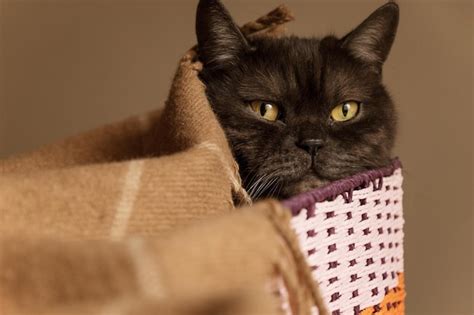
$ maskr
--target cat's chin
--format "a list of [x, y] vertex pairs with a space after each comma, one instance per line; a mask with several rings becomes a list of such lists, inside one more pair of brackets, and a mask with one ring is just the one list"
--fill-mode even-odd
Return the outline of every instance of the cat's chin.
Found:
[[330, 181], [326, 179], [322, 179], [314, 175], [309, 175], [296, 181], [288, 183], [284, 187], [281, 192], [281, 197], [288, 198], [313, 189], [318, 188], [325, 185], [329, 183]]

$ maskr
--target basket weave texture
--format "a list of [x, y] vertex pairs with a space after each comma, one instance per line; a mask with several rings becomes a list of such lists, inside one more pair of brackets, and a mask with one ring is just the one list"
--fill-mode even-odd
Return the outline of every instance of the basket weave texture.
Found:
[[297, 235], [302, 249], [312, 270], [314, 278], [319, 284], [324, 299], [331, 314], [404, 314], [404, 304], [405, 292], [403, 278], [403, 227], [404, 223], [402, 201], [403, 194], [402, 185], [403, 179], [400, 164], [396, 159], [392, 165], [383, 169], [362, 173], [285, 201], [285, 205], [293, 211], [292, 225]]

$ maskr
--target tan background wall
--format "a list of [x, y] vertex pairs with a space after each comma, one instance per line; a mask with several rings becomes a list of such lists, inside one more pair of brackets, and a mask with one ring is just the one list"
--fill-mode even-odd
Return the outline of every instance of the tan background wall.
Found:
[[[113, 0], [1, 0], [1, 28], [0, 88], [0, 157], [32, 149], [43, 143], [49, 142], [102, 124], [163, 105], [178, 56], [194, 43], [194, 19], [196, 0], [177, 1]], [[385, 68], [385, 80], [398, 105], [401, 121], [396, 153], [404, 161], [406, 180], [406, 265], [408, 288], [408, 314], [473, 314], [472, 271], [473, 238], [472, 234], [473, 120], [473, 9], [471, 1], [417, 1], [401, 0], [401, 22], [397, 40]], [[288, 1], [298, 19], [290, 28], [292, 32], [302, 35], [324, 34], [330, 30], [340, 35], [356, 25], [383, 1], [292, 1]], [[238, 21], [243, 22], [256, 17], [279, 4], [282, 0], [223, 0]]]

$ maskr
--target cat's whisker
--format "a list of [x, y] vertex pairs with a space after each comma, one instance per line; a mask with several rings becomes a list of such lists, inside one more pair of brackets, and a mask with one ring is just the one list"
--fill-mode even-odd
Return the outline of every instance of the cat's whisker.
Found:
[[258, 190], [259, 190], [259, 186], [262, 181], [263, 181], [266, 176], [264, 175], [260, 177], [250, 186], [248, 192], [253, 200], [254, 199]]
[[245, 187], [249, 187], [253, 184], [256, 177], [257, 177], [257, 173], [258, 167], [256, 166], [249, 170], [249, 171], [243, 180]]
[[274, 197], [278, 189], [281, 189], [281, 184], [280, 179], [278, 176], [277, 178], [274, 184], [273, 183], [273, 188], [271, 189], [269, 193], [269, 197]]
[[255, 187], [252, 187], [251, 198], [255, 199], [261, 196], [264, 192], [269, 190], [274, 184], [278, 182], [279, 178], [278, 176], [274, 177], [278, 170], [273, 171], [261, 177], [259, 182], [258, 183]]
[[272, 185], [272, 183], [277, 179], [275, 178], [271, 178], [270, 176], [269, 180], [268, 180], [262, 184], [256, 194], [256, 198], [261, 196], [263, 192], [265, 192], [266, 189]]
[[268, 174], [265, 174], [259, 178], [249, 187], [248, 192], [252, 199], [254, 199], [254, 197], [259, 189], [259, 185], [267, 176], [268, 178]]
[[269, 193], [268, 191], [268, 197], [272, 197], [274, 192], [278, 186], [279, 178], [280, 177], [275, 177], [274, 181], [271, 184], [268, 189]]
[[269, 180], [265, 180], [269, 177], [268, 175], [261, 178], [263, 179], [256, 185], [254, 190], [252, 191], [252, 195], [253, 195], [255, 199], [259, 197], [267, 185]]

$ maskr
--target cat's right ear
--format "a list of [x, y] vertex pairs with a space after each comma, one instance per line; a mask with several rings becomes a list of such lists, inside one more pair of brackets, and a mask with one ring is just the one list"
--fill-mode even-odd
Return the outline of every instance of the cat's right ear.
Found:
[[197, 10], [196, 21], [196, 32], [198, 43], [198, 52], [200, 60], [208, 67], [213, 68], [217, 68], [236, 63], [240, 54], [242, 54], [248, 47], [247, 41], [236, 24], [235, 24], [229, 13], [219, 0], [200, 0]]

